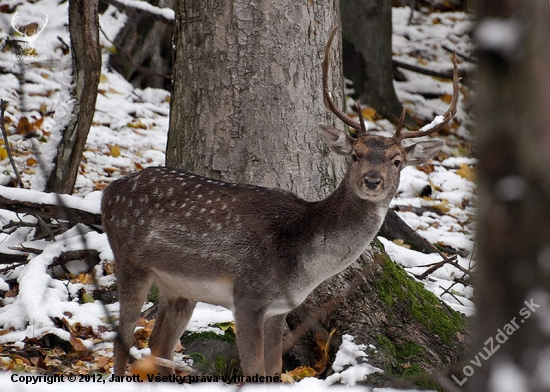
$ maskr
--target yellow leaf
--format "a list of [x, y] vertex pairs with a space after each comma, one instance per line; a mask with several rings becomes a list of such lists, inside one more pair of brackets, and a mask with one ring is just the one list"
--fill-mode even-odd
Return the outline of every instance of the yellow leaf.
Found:
[[450, 103], [452, 99], [452, 95], [448, 94], [444, 94], [444, 95], [440, 97], [441, 100], [448, 104], [450, 104]]
[[459, 164], [459, 168], [456, 172], [457, 174], [466, 179], [470, 181], [475, 181], [475, 172], [471, 169], [469, 165], [465, 164]]
[[316, 370], [311, 367], [305, 366], [300, 366], [289, 372], [286, 372], [286, 374], [290, 375], [295, 381], [299, 381], [305, 378], [312, 377], [314, 377], [318, 374]]
[[4, 159], [8, 158], [8, 156], [6, 148], [2, 146], [0, 146], [0, 160], [4, 160]]
[[377, 114], [377, 113], [376, 109], [372, 108], [373, 107], [365, 106], [361, 111], [364, 118], [370, 121], [374, 121]]
[[283, 373], [281, 376], [281, 381], [282, 383], [286, 383], [293, 384], [295, 382], [291, 375], [290, 375], [287, 373]]
[[26, 164], [30, 166], [33, 166], [37, 163], [36, 159], [35, 159], [31, 157], [26, 160]]
[[109, 145], [110, 155], [114, 157], [118, 157], [121, 155], [121, 151], [119, 146], [117, 145]]
[[445, 213], [449, 212], [451, 208], [447, 199], [442, 199], [442, 201], [438, 203], [434, 203], [431, 207], [432, 207], [444, 213]]
[[95, 301], [93, 297], [93, 296], [88, 293], [84, 293], [82, 296], [82, 301], [85, 303], [94, 303]]
[[224, 322], [218, 324], [218, 327], [224, 331], [224, 332], [230, 329], [232, 330], [234, 334], [236, 334], [236, 330], [235, 323], [233, 322]]
[[108, 79], [106, 75], [105, 74], [101, 74], [100, 79], [100, 81], [98, 82], [102, 83], [106, 82]]

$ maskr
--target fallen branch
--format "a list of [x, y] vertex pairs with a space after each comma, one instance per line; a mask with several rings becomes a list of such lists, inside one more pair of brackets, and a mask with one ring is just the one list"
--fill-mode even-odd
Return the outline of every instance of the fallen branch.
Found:
[[[445, 71], [437, 71], [423, 67], [407, 63], [399, 60], [393, 59], [392, 61], [394, 66], [405, 69], [415, 72], [430, 76], [446, 79], [452, 80], [453, 76], [453, 70]], [[458, 70], [458, 75], [462, 78], [461, 83], [465, 84], [464, 79], [467, 75], [467, 72], [464, 70]]]
[[93, 225], [101, 225], [101, 215], [73, 208], [50, 204], [46, 204], [24, 201], [10, 199], [0, 196], [0, 209], [4, 209], [19, 213], [38, 215], [46, 218], [64, 220], [77, 223], [81, 223]]
[[47, 193], [30, 190], [4, 187], [0, 186], [0, 209], [9, 210], [18, 213], [31, 214], [46, 218], [53, 219], [63, 220], [76, 223], [80, 223], [92, 225], [101, 225], [101, 217], [99, 212], [99, 208], [94, 206], [80, 198], [68, 195], [60, 195], [52, 193]]

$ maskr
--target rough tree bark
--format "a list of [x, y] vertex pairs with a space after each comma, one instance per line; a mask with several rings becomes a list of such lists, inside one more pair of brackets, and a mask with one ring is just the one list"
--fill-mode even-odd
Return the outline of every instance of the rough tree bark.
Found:
[[[331, 155], [318, 136], [315, 127], [320, 122], [330, 123], [334, 121], [323, 105], [321, 73], [321, 63], [325, 43], [333, 26], [339, 24], [337, 1], [322, 2], [286, 1], [256, 3], [248, 1], [196, 1], [176, 2], [174, 79], [167, 149], [167, 165], [185, 168], [194, 172], [223, 180], [275, 187], [292, 191], [307, 199], [317, 199], [327, 195], [327, 191], [334, 188], [344, 171], [344, 161]], [[335, 49], [333, 55], [332, 87], [341, 103], [340, 51]]]
[[[550, 322], [550, 218], [550, 111], [548, 105], [550, 101], [550, 3], [546, 0], [523, 1], [505, 0], [485, 0], [478, 2], [479, 23], [475, 35], [478, 42], [479, 60], [477, 102], [477, 152], [479, 156], [479, 206], [477, 243], [478, 255], [476, 291], [477, 323], [476, 339], [471, 353], [457, 378], [470, 391], [550, 391]], [[467, 361], [480, 359], [480, 367]], [[507, 39], [500, 39], [505, 31]]]
[[69, 4], [69, 28], [71, 39], [71, 47], [73, 59], [73, 74], [74, 86], [71, 94], [74, 99], [74, 105], [71, 119], [63, 132], [62, 139], [59, 143], [53, 169], [49, 174], [44, 191], [60, 193], [72, 193], [75, 184], [81, 158], [89, 130], [94, 116], [97, 93], [101, 70], [101, 54], [99, 45], [98, 22], [98, 0], [87, 1], [71, 0]]
[[393, 84], [392, 47], [392, 0], [346, 0], [341, 2], [343, 46], [343, 61], [344, 75], [353, 81], [356, 95], [361, 102], [373, 107], [382, 114], [398, 118], [402, 110], [402, 106], [397, 98]]

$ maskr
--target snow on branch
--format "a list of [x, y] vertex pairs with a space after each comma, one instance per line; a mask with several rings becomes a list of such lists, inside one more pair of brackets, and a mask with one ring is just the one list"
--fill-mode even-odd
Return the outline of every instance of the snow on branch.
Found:
[[20, 213], [25, 213], [34, 214], [49, 218], [65, 220], [79, 223], [101, 225], [100, 208], [100, 192], [94, 192], [83, 198], [67, 195], [61, 195], [53, 193], [46, 193], [33, 190], [22, 189], [0, 186], [0, 209], [3, 209]]
[[144, 1], [140, 0], [101, 0], [106, 3], [110, 4], [119, 9], [124, 10], [133, 9], [145, 12], [151, 15], [152, 18], [156, 19], [168, 24], [173, 24], [175, 19], [175, 15], [174, 10], [165, 7], [163, 8], [152, 5]]

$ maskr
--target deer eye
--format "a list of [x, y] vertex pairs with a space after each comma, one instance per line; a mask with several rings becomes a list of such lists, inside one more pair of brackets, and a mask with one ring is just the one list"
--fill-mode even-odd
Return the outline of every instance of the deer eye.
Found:
[[393, 163], [395, 167], [399, 167], [400, 166], [402, 161], [399, 159], [395, 159]]
[[351, 155], [353, 162], [356, 162], [358, 159], [357, 155], [355, 154], [353, 154]]

